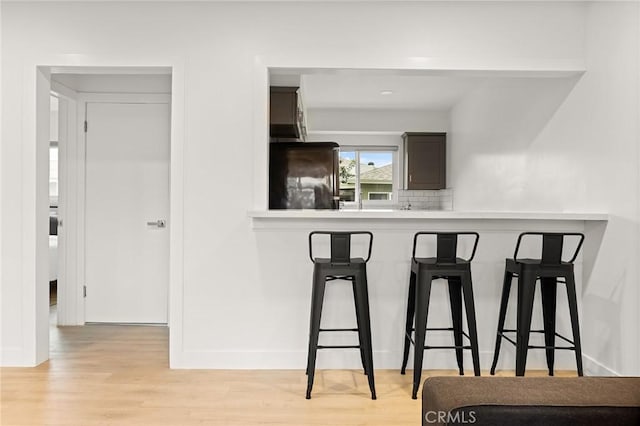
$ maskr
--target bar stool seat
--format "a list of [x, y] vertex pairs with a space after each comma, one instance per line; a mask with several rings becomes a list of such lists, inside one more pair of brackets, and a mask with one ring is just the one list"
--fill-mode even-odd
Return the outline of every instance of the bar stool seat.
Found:
[[[549, 374], [553, 377], [554, 371], [555, 349], [575, 351], [577, 371], [579, 377], [583, 375], [582, 359], [575, 283], [574, 262], [584, 242], [584, 235], [580, 233], [560, 233], [526, 232], [519, 235], [513, 258], [505, 260], [505, 271], [493, 361], [490, 373], [494, 375], [498, 360], [502, 338], [516, 346], [516, 376], [524, 376], [528, 349], [545, 349]], [[556, 332], [556, 300], [558, 283], [566, 285], [567, 294], [573, 337], [573, 341]], [[540, 259], [524, 258], [519, 259], [518, 254], [522, 240], [528, 236], [542, 236], [542, 254]], [[504, 325], [513, 277], [518, 279], [517, 312], [517, 320], [516, 329], [505, 329]], [[541, 287], [544, 330], [531, 330], [531, 322], [535, 290], [538, 281]], [[562, 261], [562, 254], [565, 237], [573, 237], [580, 238], [574, 253], [569, 261]], [[545, 334], [545, 346], [529, 345], [530, 332]], [[556, 346], [555, 341], [556, 336], [570, 346]], [[508, 335], [515, 332], [515, 341]]]
[[[306, 399], [310, 399], [314, 380], [317, 349], [359, 349], [364, 372], [367, 376], [372, 399], [376, 399], [374, 379], [370, 319], [366, 270], [366, 265], [371, 255], [373, 235], [366, 231], [343, 232], [316, 231], [309, 233], [309, 256], [314, 265], [310, 322], [308, 357], [306, 373], [308, 377]], [[323, 303], [326, 283], [338, 280], [351, 282], [354, 296], [357, 326], [353, 328], [320, 328]], [[318, 345], [320, 332], [343, 332], [345, 331], [357, 332], [359, 345]], [[313, 256], [313, 240], [315, 235], [329, 235], [331, 245], [331, 258], [318, 258]], [[351, 239], [352, 235], [364, 235], [369, 237], [367, 258], [351, 257]]]
[[[424, 351], [428, 349], [455, 349], [460, 376], [464, 374], [463, 363], [463, 349], [471, 350], [475, 375], [480, 376], [479, 354], [476, 321], [470, 265], [477, 247], [479, 235], [474, 232], [445, 233], [435, 232], [418, 232], [414, 236], [408, 299], [403, 360], [400, 374], [405, 374], [411, 344], [414, 344], [414, 372], [412, 398], [417, 400], [417, 393], [421, 379]], [[447, 279], [448, 283], [453, 327], [427, 328], [427, 322], [432, 281], [436, 279]], [[437, 240], [437, 257], [415, 257], [418, 238], [423, 235], [435, 235]], [[454, 346], [441, 346], [425, 345], [426, 331], [452, 331], [454, 336]], [[456, 256], [459, 235], [470, 235], [475, 237], [472, 254], [468, 260]], [[463, 294], [469, 333], [465, 333], [462, 328], [462, 306]], [[463, 336], [470, 340], [468, 345], [463, 344]]]

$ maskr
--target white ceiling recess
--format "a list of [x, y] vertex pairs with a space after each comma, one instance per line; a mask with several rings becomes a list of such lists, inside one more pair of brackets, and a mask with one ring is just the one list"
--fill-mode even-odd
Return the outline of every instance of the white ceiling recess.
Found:
[[384, 109], [429, 110], [447, 111], [468, 93], [484, 83], [485, 77], [469, 77], [451, 76], [383, 74], [362, 70], [353, 70], [353, 72], [345, 72], [334, 74], [307, 74], [302, 76], [301, 81], [305, 106], [310, 109], [320, 108], [325, 109], [341, 108], [360, 109]]
[[583, 70], [535, 70], [531, 71], [497, 70], [432, 70], [301, 68], [271, 68], [270, 81], [299, 78], [309, 133], [322, 133], [338, 131], [357, 132], [383, 132], [424, 131], [428, 129], [435, 131], [447, 131], [450, 124], [450, 113], [454, 108], [480, 92], [484, 93], [488, 90], [498, 92], [537, 89], [530, 96], [537, 98], [539, 93], [558, 90], [566, 97], [565, 86], [571, 86], [583, 74]]

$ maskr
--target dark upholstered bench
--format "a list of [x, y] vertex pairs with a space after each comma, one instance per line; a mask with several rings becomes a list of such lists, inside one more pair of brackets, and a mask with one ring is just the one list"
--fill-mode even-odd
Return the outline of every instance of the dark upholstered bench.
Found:
[[422, 425], [454, 425], [458, 424], [483, 425], [581, 425], [640, 425], [640, 377], [573, 377], [569, 378], [553, 377], [431, 377], [424, 382], [423, 395]]

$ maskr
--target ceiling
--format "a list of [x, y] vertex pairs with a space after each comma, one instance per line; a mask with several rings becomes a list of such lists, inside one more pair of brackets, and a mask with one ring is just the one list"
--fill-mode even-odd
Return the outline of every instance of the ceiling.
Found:
[[304, 98], [305, 107], [309, 109], [320, 108], [331, 109], [338, 108], [361, 109], [384, 109], [429, 110], [448, 111], [468, 93], [480, 86], [486, 81], [486, 77], [468, 77], [454, 76], [382, 74], [365, 70], [354, 71], [347, 73], [322, 74], [318, 73], [301, 75], [300, 84]]

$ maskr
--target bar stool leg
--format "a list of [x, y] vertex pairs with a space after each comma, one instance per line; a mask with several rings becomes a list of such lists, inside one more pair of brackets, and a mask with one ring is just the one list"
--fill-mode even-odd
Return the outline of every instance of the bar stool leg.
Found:
[[557, 285], [557, 278], [553, 277], [540, 278], [541, 286], [542, 303], [546, 353], [547, 363], [550, 377], [554, 375], [554, 353], [556, 325], [556, 307]]
[[362, 329], [360, 321], [359, 306], [357, 295], [355, 276], [351, 278], [354, 300], [356, 317], [356, 321], [358, 333], [358, 338], [360, 349], [360, 355], [363, 368], [365, 376], [367, 373], [367, 368], [366, 366], [364, 345], [363, 341], [364, 341]]
[[314, 275], [312, 303], [311, 311], [310, 330], [307, 367], [308, 381], [306, 395], [306, 399], [310, 399], [314, 380], [316, 358], [319, 335], [322, 308], [326, 283], [326, 278], [317, 265], [314, 269]]
[[412, 395], [412, 399], [417, 399], [417, 393], [420, 385], [423, 361], [425, 339], [427, 323], [430, 296], [432, 279], [432, 274], [418, 271], [416, 281], [415, 326], [414, 349], [414, 373]]
[[410, 276], [409, 290], [408, 295], [407, 312], [405, 330], [404, 348], [403, 359], [401, 370], [401, 374], [405, 375], [410, 350], [411, 340], [410, 338], [414, 322], [415, 306], [416, 278], [415, 272], [411, 271]]
[[359, 323], [363, 326], [363, 342], [365, 346], [364, 350], [365, 366], [367, 373], [368, 382], [372, 397], [373, 400], [377, 399], [375, 389], [374, 372], [372, 350], [372, 343], [370, 321], [370, 313], [368, 299], [368, 287], [367, 282], [366, 269], [363, 268], [355, 277], [357, 294], [357, 301], [360, 305], [358, 311], [360, 315]]
[[531, 322], [533, 306], [536, 278], [535, 274], [525, 269], [519, 276], [518, 283], [518, 310], [517, 321], [516, 352], [516, 376], [524, 376], [525, 371], [529, 340]]
[[565, 276], [567, 291], [567, 295], [570, 313], [575, 351], [577, 371], [578, 376], [583, 376], [582, 355], [578, 313], [574, 273], [570, 273]]
[[314, 265], [314, 273], [312, 281], [312, 289], [310, 310], [310, 314], [309, 337], [309, 345], [308, 354], [307, 367], [305, 373], [307, 376], [309, 373], [309, 362], [311, 351], [311, 337], [313, 329], [315, 308], [316, 304], [317, 294], [315, 282], [316, 278], [316, 275], [318, 267]]
[[462, 323], [462, 283], [460, 277], [449, 277], [448, 279], [449, 295], [451, 307], [451, 311], [453, 328], [454, 340], [456, 348], [455, 350], [456, 354], [457, 364], [459, 368], [459, 375], [464, 375], [463, 360], [463, 351], [462, 346], [463, 346]]
[[477, 329], [474, 298], [472, 280], [470, 271], [466, 271], [462, 277], [462, 284], [464, 295], [466, 314], [471, 345], [472, 357], [475, 377], [481, 375], [480, 369], [479, 352], [477, 333]]
[[502, 338], [502, 334], [504, 330], [504, 325], [506, 316], [507, 308], [513, 276], [513, 273], [505, 271], [503, 285], [497, 330], [496, 342], [494, 352], [494, 356], [490, 372], [491, 375], [494, 375], [498, 361]]

